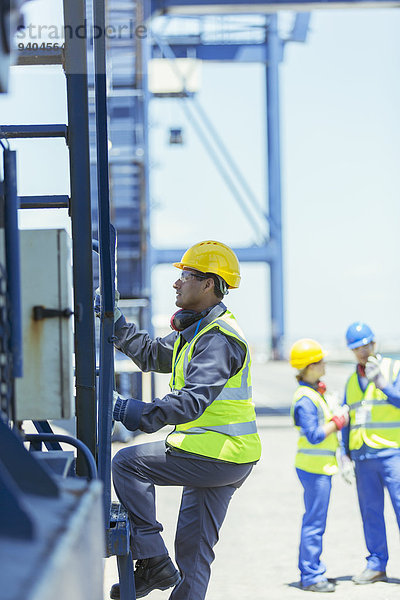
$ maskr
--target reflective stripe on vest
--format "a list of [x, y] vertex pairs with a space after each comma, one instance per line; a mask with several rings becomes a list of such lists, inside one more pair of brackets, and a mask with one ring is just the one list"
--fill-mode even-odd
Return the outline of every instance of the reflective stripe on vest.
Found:
[[[299, 431], [299, 435], [297, 451], [295, 462], [295, 467], [305, 471], [318, 474], [334, 475], [338, 469], [337, 465], [336, 452], [338, 445], [338, 440], [336, 432], [331, 434], [318, 444], [311, 444], [300, 427], [296, 426]], [[318, 415], [319, 427], [330, 421], [332, 414], [324, 398], [315, 390], [308, 386], [300, 385], [297, 389], [294, 395], [291, 411], [292, 416], [294, 419], [294, 410], [297, 402], [304, 396], [308, 397], [313, 403], [317, 410]]]
[[[349, 449], [354, 450], [361, 448], [364, 443], [368, 446], [376, 449], [387, 448], [400, 448], [400, 410], [388, 402], [386, 394], [370, 382], [363, 393], [360, 387], [356, 371], [349, 378], [346, 388], [346, 401], [349, 406], [350, 426]], [[390, 383], [396, 380], [400, 370], [400, 361], [384, 358], [381, 363], [381, 368], [384, 378]]]
[[202, 433], [206, 431], [213, 431], [227, 435], [233, 436], [246, 435], [254, 433], [258, 433], [257, 432], [256, 422], [248, 422], [244, 423], [239, 423], [224, 425], [208, 427], [194, 427], [184, 430], [186, 434], [198, 433]]
[[188, 452], [229, 462], [240, 463], [253, 462], [259, 460], [261, 452], [261, 445], [257, 431], [252, 393], [250, 368], [251, 360], [247, 343], [234, 317], [230, 311], [226, 311], [223, 315], [213, 321], [198, 332], [190, 342], [185, 344], [178, 354], [180, 337], [176, 340], [173, 355], [173, 371], [170, 382], [171, 389], [179, 390], [185, 386], [187, 371], [196, 343], [201, 335], [213, 329], [217, 329], [226, 335], [238, 340], [246, 350], [244, 364], [238, 373], [229, 379], [217, 398], [208, 406], [200, 417], [190, 422], [178, 425], [175, 429], [167, 438], [167, 444]]

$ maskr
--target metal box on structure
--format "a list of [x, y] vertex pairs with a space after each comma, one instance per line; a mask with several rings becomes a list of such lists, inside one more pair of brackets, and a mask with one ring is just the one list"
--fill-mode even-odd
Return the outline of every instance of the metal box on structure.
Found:
[[20, 235], [21, 261], [21, 291], [24, 368], [23, 377], [16, 380], [16, 415], [18, 420], [28, 420], [68, 419], [72, 414], [73, 386], [73, 358], [72, 303], [72, 273], [70, 240], [67, 232], [62, 229], [50, 229], [46, 230], [21, 230]]

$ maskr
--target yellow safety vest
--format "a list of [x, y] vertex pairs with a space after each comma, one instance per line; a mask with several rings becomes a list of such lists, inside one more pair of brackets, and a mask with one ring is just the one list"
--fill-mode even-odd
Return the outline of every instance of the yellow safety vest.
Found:
[[[299, 431], [299, 435], [295, 465], [296, 467], [305, 471], [317, 474], [334, 475], [338, 470], [336, 452], [338, 445], [338, 440], [336, 432], [331, 434], [318, 444], [311, 444], [299, 426], [295, 426]], [[317, 409], [319, 425], [323, 425], [331, 420], [332, 414], [323, 396], [309, 386], [300, 385], [295, 392], [291, 409], [291, 413], [294, 420], [294, 411], [296, 403], [303, 397], [306, 396], [311, 399]]]
[[212, 329], [219, 330], [224, 334], [238, 340], [246, 348], [246, 354], [243, 366], [237, 374], [230, 378], [216, 399], [208, 406], [200, 417], [194, 420], [183, 424], [177, 425], [175, 429], [167, 438], [167, 445], [192, 453], [233, 463], [247, 463], [259, 460], [261, 453], [261, 444], [257, 431], [254, 406], [252, 399], [252, 392], [250, 367], [251, 361], [248, 345], [240, 328], [231, 312], [226, 312], [199, 331], [190, 342], [185, 344], [179, 352], [180, 335], [175, 343], [172, 362], [173, 368], [170, 384], [171, 390], [180, 390], [185, 386], [186, 374], [196, 343], [200, 337]]
[[[358, 450], [364, 443], [368, 446], [376, 449], [400, 447], [400, 409], [389, 403], [385, 394], [371, 381], [363, 393], [358, 382], [357, 371], [350, 376], [346, 386], [346, 401], [349, 406], [350, 426], [349, 450]], [[400, 369], [400, 361], [384, 358], [381, 363], [381, 369], [386, 380], [391, 383], [396, 379]]]

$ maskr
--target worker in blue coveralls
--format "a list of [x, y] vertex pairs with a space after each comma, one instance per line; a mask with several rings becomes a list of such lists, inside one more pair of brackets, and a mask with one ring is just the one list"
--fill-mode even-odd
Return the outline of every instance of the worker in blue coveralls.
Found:
[[332, 412], [324, 396], [326, 387], [320, 378], [325, 374], [324, 351], [317, 341], [310, 339], [300, 339], [292, 347], [290, 353], [290, 364], [299, 371], [296, 376], [299, 385], [294, 395], [291, 412], [295, 425], [299, 432], [299, 436], [295, 464], [297, 474], [304, 489], [304, 499], [305, 511], [302, 522], [298, 564], [301, 575], [301, 585], [303, 590], [314, 592], [335, 592], [335, 585], [325, 577], [326, 567], [320, 559], [322, 551], [322, 540], [325, 530], [331, 490], [331, 476], [338, 471], [336, 452], [338, 445], [337, 431], [342, 429], [348, 421], [348, 410], [339, 406]]
[[354, 460], [358, 498], [363, 524], [366, 545], [369, 553], [365, 570], [353, 578], [355, 584], [368, 584], [380, 581], [386, 581], [386, 566], [388, 559], [388, 552], [384, 516], [384, 488], [387, 487], [400, 528], [400, 361], [382, 357], [375, 352], [375, 335], [366, 323], [354, 322], [348, 328], [346, 334], [347, 345], [353, 352], [357, 361], [356, 369], [347, 382], [344, 402], [348, 405], [350, 418], [349, 425], [343, 429], [342, 440], [345, 451], [342, 460], [349, 468]]
[[[135, 362], [141, 370], [171, 373], [170, 385], [171, 391], [162, 398], [156, 398], [150, 403], [117, 397], [113, 413], [114, 419], [122, 422], [129, 429], [152, 433], [167, 425], [176, 426], [165, 440], [124, 448], [117, 453], [113, 461], [114, 487], [121, 502], [127, 509], [131, 525], [133, 558], [137, 559], [135, 571], [136, 594], [139, 599], [155, 589], [174, 587], [170, 600], [204, 600], [214, 554], [213, 550], [232, 495], [243, 483], [260, 457], [260, 441], [257, 431], [251, 384], [249, 347], [236, 319], [221, 301], [230, 288], [238, 288], [240, 281], [239, 263], [235, 254], [228, 246], [216, 241], [206, 241], [194, 245], [185, 252], [180, 262], [173, 264], [182, 272], [174, 284], [178, 310], [171, 319], [172, 332], [164, 338], [151, 339], [148, 334], [127, 323], [117, 307], [115, 311], [115, 345]], [[156, 520], [155, 501], [155, 486], [183, 486], [183, 490], [175, 541], [175, 556], [179, 571], [173, 565], [161, 535], [162, 525]], [[120, 584], [114, 584], [109, 595], [114, 599], [120, 597]]]

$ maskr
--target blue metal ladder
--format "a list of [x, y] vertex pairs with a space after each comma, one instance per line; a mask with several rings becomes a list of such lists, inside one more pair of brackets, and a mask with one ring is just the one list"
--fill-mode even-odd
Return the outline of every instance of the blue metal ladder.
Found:
[[[115, 272], [114, 267], [115, 231], [110, 224], [110, 214], [108, 180], [108, 154], [105, 40], [104, 35], [93, 39], [94, 69], [93, 74], [96, 157], [90, 165], [90, 140], [88, 63], [91, 57], [86, 38], [68, 39], [67, 35], [63, 50], [52, 53], [51, 64], [63, 63], [67, 82], [68, 125], [15, 125], [2, 127], [2, 138], [65, 137], [69, 151], [71, 197], [60, 196], [26, 197], [20, 199], [20, 205], [25, 208], [68, 207], [72, 225], [74, 299], [75, 311], [75, 348], [77, 439], [75, 445], [78, 449], [76, 472], [82, 476], [95, 473], [88, 457], [95, 457], [104, 488], [103, 497], [107, 546], [107, 556], [117, 555], [121, 584], [121, 600], [135, 598], [133, 565], [129, 547], [129, 522], [125, 511], [111, 504], [111, 408], [114, 379], [113, 321]], [[99, 415], [97, 420], [95, 340], [93, 308], [92, 208], [93, 195], [99, 201], [97, 205], [102, 301], [100, 339], [99, 389]], [[90, 15], [85, 0], [73, 2], [64, 0], [64, 22], [76, 31]], [[104, 0], [93, 0], [93, 24], [105, 32], [105, 11]], [[20, 53], [20, 64], [48, 64], [48, 53], [37, 51], [33, 54], [26, 51]], [[29, 437], [31, 443], [37, 444], [43, 441], [53, 449], [60, 439], [45, 427], [40, 433]], [[98, 192], [92, 195], [91, 188]]]

